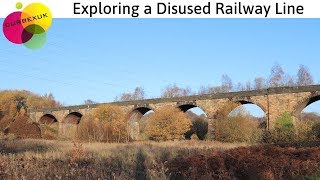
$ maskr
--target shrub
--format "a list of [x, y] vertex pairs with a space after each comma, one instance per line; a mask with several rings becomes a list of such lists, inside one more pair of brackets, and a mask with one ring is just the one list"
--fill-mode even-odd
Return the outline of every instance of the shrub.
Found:
[[188, 131], [189, 130], [191, 125], [191, 121], [185, 117], [185, 115], [180, 109], [170, 106], [166, 106], [161, 108], [157, 111], [157, 112], [151, 115], [149, 121], [146, 126], [146, 133], [149, 137], [149, 139], [159, 141], [182, 139], [184, 138], [184, 133]]
[[260, 141], [262, 131], [258, 127], [258, 122], [253, 121], [250, 116], [238, 115], [239, 116], [229, 117], [224, 118], [226, 119], [221, 119], [217, 120], [214, 124], [214, 139], [219, 141], [226, 142], [247, 142], [251, 143]]
[[283, 115], [275, 120], [274, 127], [271, 131], [271, 134], [272, 142], [277, 143], [289, 143], [294, 142], [295, 138], [295, 131], [293, 123], [293, 119], [291, 115], [288, 113], [284, 113]]
[[308, 121], [303, 121], [299, 120], [301, 121], [297, 121], [295, 131], [295, 141], [299, 143], [310, 142], [315, 140], [316, 136], [313, 131], [313, 124], [315, 123]]
[[318, 122], [316, 123], [314, 123], [312, 127], [312, 131], [316, 138], [320, 139], [320, 123]]
[[231, 102], [219, 110], [216, 115], [215, 114], [216, 119], [213, 123], [213, 132], [209, 133], [212, 134], [214, 140], [225, 142], [247, 142], [252, 143], [261, 141], [262, 133], [262, 129], [259, 128], [259, 122], [250, 116], [248, 112], [243, 108], [238, 108], [240, 103]]

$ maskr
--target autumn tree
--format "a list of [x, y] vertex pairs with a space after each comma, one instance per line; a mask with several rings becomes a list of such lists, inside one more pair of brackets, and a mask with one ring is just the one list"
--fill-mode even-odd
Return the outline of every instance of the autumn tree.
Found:
[[302, 86], [310, 85], [314, 84], [313, 78], [309, 70], [306, 66], [302, 65], [300, 65], [297, 75], [297, 85]]
[[171, 140], [180, 139], [184, 139], [184, 134], [189, 130], [191, 125], [191, 121], [190, 120], [186, 118], [185, 114], [179, 109], [175, 107], [169, 106], [164, 106], [156, 111], [156, 113], [152, 114], [146, 126], [145, 132], [149, 137], [152, 140], [160, 141]]
[[128, 134], [127, 121], [126, 123], [125, 115], [124, 111], [118, 106], [111, 105], [107, 104], [108, 105], [101, 105], [96, 108], [93, 113], [94, 118], [96, 118], [106, 130], [105, 134], [105, 138], [107, 142], [122, 142], [126, 140], [127, 140]]
[[82, 141], [91, 142], [101, 142], [106, 141], [106, 130], [104, 125], [103, 122], [102, 122], [93, 115], [93, 113], [89, 113], [89, 114], [84, 115], [81, 119], [80, 123], [78, 124], [76, 136], [78, 140]]
[[83, 116], [79, 124], [77, 132], [77, 136], [79, 140], [87, 141], [108, 142], [126, 142], [128, 139], [127, 123], [125, 118], [125, 114], [123, 110], [119, 106], [109, 105], [100, 105], [92, 112]]
[[163, 98], [171, 98], [176, 97], [187, 96], [192, 95], [192, 92], [190, 88], [183, 88], [179, 87], [175, 84], [171, 85], [169, 85], [162, 91], [161, 96]]
[[143, 88], [141, 87], [136, 87], [132, 93], [128, 92], [127, 93], [123, 93], [118, 97], [115, 98], [116, 101], [124, 101], [139, 100], [145, 99], [145, 92]]

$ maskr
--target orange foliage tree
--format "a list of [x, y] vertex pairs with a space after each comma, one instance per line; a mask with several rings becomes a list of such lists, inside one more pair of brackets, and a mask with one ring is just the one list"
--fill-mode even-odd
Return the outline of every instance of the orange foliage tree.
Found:
[[164, 106], [151, 115], [149, 121], [146, 126], [145, 132], [149, 137], [152, 140], [161, 141], [168, 140], [183, 139], [184, 137], [184, 133], [191, 129], [189, 128], [192, 124], [190, 120], [186, 118], [185, 114], [180, 109], [170, 106]]
[[99, 105], [90, 115], [85, 115], [79, 125], [78, 130], [78, 135], [79, 139], [87, 141], [120, 142], [124, 142], [128, 140], [128, 125], [126, 120], [124, 111], [119, 106], [109, 105]]

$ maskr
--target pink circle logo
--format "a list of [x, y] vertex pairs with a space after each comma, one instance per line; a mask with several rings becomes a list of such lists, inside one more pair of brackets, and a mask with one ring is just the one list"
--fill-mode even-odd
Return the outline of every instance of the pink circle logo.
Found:
[[[31, 3], [21, 11], [17, 11], [10, 14], [6, 17], [3, 23], [3, 32], [6, 38], [11, 42], [15, 44], [24, 44], [27, 48], [32, 49], [39, 49], [45, 44], [46, 40], [46, 32], [51, 25], [52, 21], [52, 15], [48, 7], [40, 3]], [[23, 4], [19, 2], [15, 5], [17, 9], [21, 9]]]

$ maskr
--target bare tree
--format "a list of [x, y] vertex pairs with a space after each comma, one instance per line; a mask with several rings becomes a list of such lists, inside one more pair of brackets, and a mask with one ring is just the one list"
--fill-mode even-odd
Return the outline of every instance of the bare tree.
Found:
[[223, 74], [225, 75], [222, 75], [221, 82], [221, 88], [224, 90], [222, 91], [228, 92], [232, 90], [233, 86], [233, 84], [231, 79], [227, 74]]
[[140, 87], [136, 87], [132, 96], [133, 96], [133, 100], [140, 100], [145, 98], [145, 93], [144, 89]]
[[283, 76], [284, 76], [284, 72], [282, 68], [279, 64], [275, 64], [271, 69], [271, 74], [269, 82], [269, 85], [272, 87], [278, 87], [282, 86]]
[[211, 92], [211, 88], [213, 87], [209, 86], [201, 86], [199, 89], [198, 94], [201, 94], [199, 95], [204, 94], [210, 94]]
[[293, 76], [287, 74], [283, 76], [282, 83], [284, 86], [295, 86], [296, 84]]
[[136, 100], [140, 100], [145, 98], [145, 92], [143, 88], [141, 87], [136, 87], [133, 93], [122, 93], [119, 98], [118, 95], [115, 99], [115, 101], [127, 101]]
[[170, 98], [175, 97], [188, 96], [193, 94], [190, 88], [186, 87], [188, 88], [181, 88], [174, 84], [175, 85], [168, 85], [162, 92], [161, 97], [164, 98]]
[[246, 86], [246, 90], [248, 91], [252, 90], [251, 83], [250, 81], [247, 81]]
[[306, 66], [302, 65], [300, 65], [297, 75], [297, 85], [302, 86], [310, 85], [314, 84], [314, 81], [312, 76], [309, 70]]
[[239, 82], [236, 84], [235, 90], [238, 91], [245, 91], [245, 88], [243, 84]]
[[84, 101], [85, 106], [86, 105], [94, 104], [98, 103], [90, 99], [88, 99]]
[[265, 78], [261, 77], [256, 77], [254, 81], [254, 89], [258, 90], [266, 88], [266, 82]]

